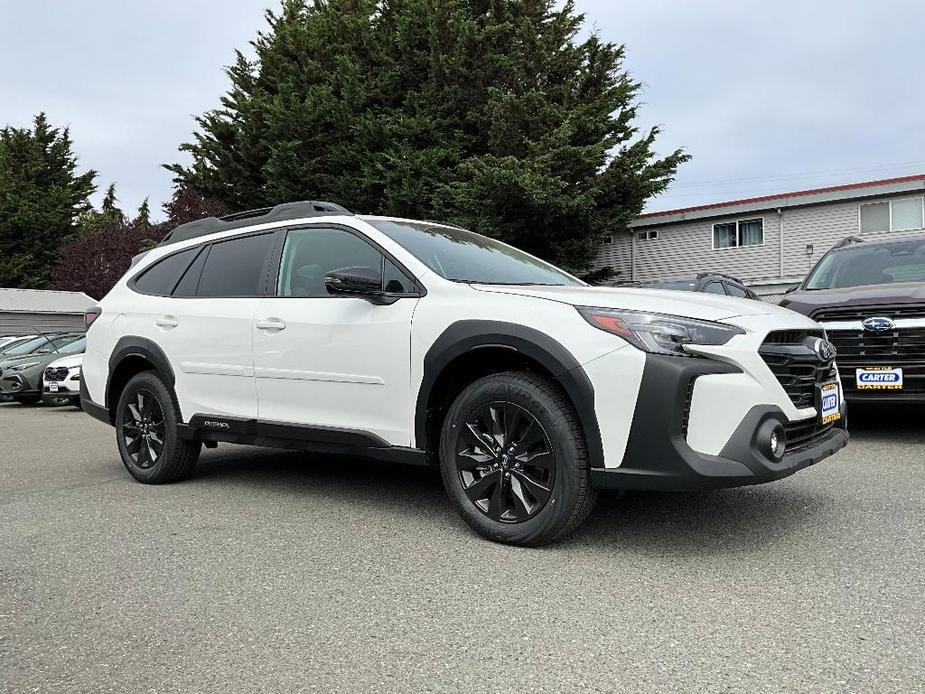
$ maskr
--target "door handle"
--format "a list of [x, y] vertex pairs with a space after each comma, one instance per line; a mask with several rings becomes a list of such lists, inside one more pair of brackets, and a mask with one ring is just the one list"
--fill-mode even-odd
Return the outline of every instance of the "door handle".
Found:
[[173, 316], [160, 316], [155, 320], [155, 324], [160, 327], [169, 328], [177, 327], [180, 324], [177, 318]]
[[257, 320], [255, 324], [258, 329], [275, 331], [284, 330], [288, 325], [283, 321], [277, 318], [265, 318], [267, 319]]

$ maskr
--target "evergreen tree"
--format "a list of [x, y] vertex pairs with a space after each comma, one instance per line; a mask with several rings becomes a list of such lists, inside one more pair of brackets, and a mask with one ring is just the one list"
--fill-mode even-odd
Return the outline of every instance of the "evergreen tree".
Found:
[[118, 207], [116, 194], [115, 183], [111, 183], [107, 188], [99, 210], [90, 208], [80, 214], [77, 221], [77, 235], [82, 235], [99, 233], [107, 229], [126, 223], [127, 217], [122, 209]]
[[679, 150], [659, 159], [653, 151], [658, 128], [643, 132], [635, 125], [640, 87], [623, 69], [624, 48], [594, 36], [578, 41], [584, 20], [570, 1], [528, 0], [285, 0], [279, 12], [267, 12], [269, 29], [257, 36], [253, 63], [240, 54], [228, 71], [232, 86], [218, 108], [200, 116], [194, 142], [180, 146], [193, 156], [191, 166], [170, 165], [178, 180], [238, 211], [296, 199], [329, 199], [361, 212], [444, 219], [504, 240], [576, 272], [587, 271], [604, 236], [626, 231], [648, 198], [664, 190], [687, 155]]
[[146, 197], [138, 209], [137, 214], [132, 224], [143, 227], [151, 227], [149, 199]]
[[100, 213], [107, 223], [124, 223], [127, 219], [126, 215], [117, 205], [118, 200], [116, 194], [115, 183], [111, 183], [108, 188], [101, 203]]
[[96, 172], [77, 173], [77, 158], [72, 151], [72, 143], [68, 129], [52, 128], [43, 112], [34, 117], [32, 128], [4, 127], [0, 132], [0, 287], [44, 288], [47, 284], [61, 245], [75, 233], [77, 217], [90, 208], [89, 197], [95, 190], [93, 182]]

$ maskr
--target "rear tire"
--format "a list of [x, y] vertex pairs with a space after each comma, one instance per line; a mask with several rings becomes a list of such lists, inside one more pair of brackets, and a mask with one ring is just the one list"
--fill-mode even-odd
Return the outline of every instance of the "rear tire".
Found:
[[177, 432], [179, 417], [173, 394], [154, 371], [145, 371], [134, 376], [128, 382], [120, 395], [115, 415], [116, 439], [122, 461], [129, 473], [140, 482], [151, 484], [167, 483], [185, 478], [191, 473], [202, 449], [199, 443], [178, 439]]
[[450, 407], [443, 425], [440, 444], [440, 466], [445, 488], [456, 509], [470, 527], [489, 540], [523, 546], [537, 546], [556, 541], [577, 528], [592, 510], [597, 494], [591, 487], [586, 442], [574, 409], [554, 382], [529, 373], [507, 372], [485, 377], [468, 386]]

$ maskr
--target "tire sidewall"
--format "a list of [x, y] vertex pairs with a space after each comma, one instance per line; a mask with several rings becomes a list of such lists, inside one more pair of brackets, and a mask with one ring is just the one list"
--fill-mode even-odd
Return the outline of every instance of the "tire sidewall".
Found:
[[[131, 378], [120, 395], [115, 416], [117, 446], [123, 463], [130, 474], [138, 480], [147, 483], [160, 482], [165, 470], [177, 452], [177, 429], [178, 417], [172, 394], [155, 372], [147, 371], [138, 374]], [[126, 449], [122, 430], [122, 423], [127, 404], [134, 399], [140, 389], [153, 393], [164, 415], [165, 423], [164, 446], [157, 462], [149, 468], [141, 468], [135, 465]]]
[[[585, 463], [581, 443], [576, 440], [568, 422], [568, 413], [562, 411], [562, 405], [528, 381], [503, 375], [481, 379], [464, 390], [450, 408], [444, 421], [440, 442], [440, 466], [445, 488], [457, 510], [470, 527], [489, 539], [510, 544], [533, 545], [554, 539], [567, 524], [578, 501], [578, 466]], [[455, 463], [458, 427], [465, 423], [475, 410], [493, 401], [508, 402], [523, 408], [536, 418], [547, 434], [555, 456], [556, 466], [552, 495], [542, 510], [534, 516], [520, 523], [504, 523], [491, 519], [474, 505], [464, 491]]]

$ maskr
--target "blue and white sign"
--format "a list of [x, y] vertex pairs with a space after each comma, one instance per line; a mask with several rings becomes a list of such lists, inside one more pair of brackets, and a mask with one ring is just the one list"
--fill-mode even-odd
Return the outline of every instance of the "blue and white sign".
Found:
[[859, 390], [871, 390], [875, 389], [898, 390], [903, 388], [903, 368], [881, 367], [856, 368], [856, 385]]
[[840, 419], [841, 415], [839, 409], [839, 388], [838, 384], [833, 382], [821, 386], [819, 414], [821, 424], [826, 424]]

